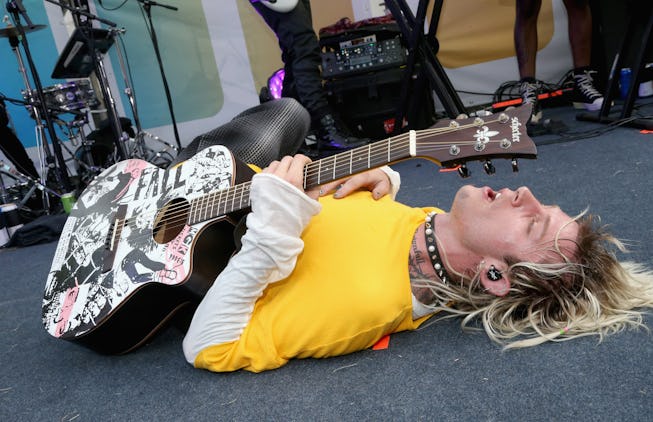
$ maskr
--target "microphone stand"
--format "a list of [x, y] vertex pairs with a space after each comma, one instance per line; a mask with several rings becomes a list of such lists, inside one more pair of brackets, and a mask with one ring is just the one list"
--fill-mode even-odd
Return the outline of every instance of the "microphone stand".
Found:
[[[10, 43], [16, 54], [20, 64], [22, 61], [20, 53], [17, 45], [22, 44], [32, 78], [38, 99], [38, 104], [34, 103], [33, 96], [27, 75], [23, 73], [24, 81], [28, 90], [34, 116], [38, 126], [42, 127], [42, 121], [45, 120], [47, 131], [49, 135], [54, 153], [54, 158], [46, 142], [43, 142], [43, 148], [46, 155], [46, 162], [48, 167], [56, 170], [54, 174], [58, 184], [66, 192], [71, 192], [71, 185], [62, 153], [52, 121], [45, 107], [45, 98], [43, 92], [43, 87], [32, 57], [31, 52], [24, 28], [20, 21], [20, 15], [26, 18], [28, 25], [33, 26], [26, 13], [21, 1], [13, 0], [9, 0], [6, 5], [6, 9], [13, 17], [14, 24], [18, 31], [19, 35], [18, 39], [10, 39]], [[46, 213], [49, 212], [49, 198], [44, 194], [43, 199]], [[43, 184], [47, 175], [41, 175]]]
[[161, 57], [156, 34], [152, 21], [151, 6], [158, 6], [175, 11], [179, 8], [162, 4], [155, 1], [145, 0], [137, 0], [142, 6], [146, 13], [148, 19], [150, 36], [155, 52], [165, 91], [169, 111], [171, 118], [175, 137], [177, 145], [180, 151], [182, 149], [173, 107], [171, 96]]

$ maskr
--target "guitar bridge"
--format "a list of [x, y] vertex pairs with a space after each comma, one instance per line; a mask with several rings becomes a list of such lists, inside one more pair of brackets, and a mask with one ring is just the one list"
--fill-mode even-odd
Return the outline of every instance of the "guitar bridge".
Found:
[[120, 240], [123, 228], [125, 224], [125, 218], [127, 209], [127, 205], [124, 204], [119, 206], [113, 220], [106, 238], [105, 240], [102, 272], [105, 273], [111, 270], [115, 261], [116, 249]]

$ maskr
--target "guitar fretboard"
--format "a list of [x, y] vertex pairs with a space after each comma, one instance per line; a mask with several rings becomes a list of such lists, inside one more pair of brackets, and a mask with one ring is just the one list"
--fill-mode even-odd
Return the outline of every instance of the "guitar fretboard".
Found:
[[[410, 134], [405, 134], [382, 141], [357, 148], [309, 163], [304, 170], [304, 188], [309, 189], [336, 180], [411, 157], [409, 144]], [[233, 187], [210, 193], [190, 201], [189, 223], [194, 224], [246, 208], [250, 205], [250, 194], [251, 182], [246, 182]]]

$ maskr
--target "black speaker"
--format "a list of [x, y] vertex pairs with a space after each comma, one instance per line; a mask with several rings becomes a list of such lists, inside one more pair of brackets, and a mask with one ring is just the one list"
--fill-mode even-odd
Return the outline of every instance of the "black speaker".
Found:
[[[356, 136], [377, 140], [386, 138], [394, 132], [395, 120], [401, 105], [403, 95], [402, 88], [406, 75], [407, 52], [401, 31], [393, 18], [388, 16], [357, 22], [341, 21], [329, 28], [323, 28], [320, 32], [320, 46], [322, 50], [322, 74], [324, 85], [330, 104]], [[409, 117], [404, 116], [405, 123], [414, 129], [426, 128], [434, 123], [434, 104], [430, 89], [425, 89], [418, 93], [409, 93], [408, 104], [418, 95], [415, 110], [403, 110]], [[416, 66], [414, 75], [420, 69]]]
[[[326, 81], [325, 86], [331, 106], [336, 110], [354, 134], [360, 137], [367, 137], [373, 140], [385, 139], [393, 133], [395, 126], [395, 119], [401, 99], [403, 80], [405, 68], [398, 68], [382, 70], [335, 80]], [[429, 127], [434, 123], [434, 105], [433, 100], [430, 96], [430, 90], [426, 89], [419, 93], [411, 93], [421, 97], [421, 107], [411, 113], [413, 121], [404, 122], [414, 129], [421, 129]]]

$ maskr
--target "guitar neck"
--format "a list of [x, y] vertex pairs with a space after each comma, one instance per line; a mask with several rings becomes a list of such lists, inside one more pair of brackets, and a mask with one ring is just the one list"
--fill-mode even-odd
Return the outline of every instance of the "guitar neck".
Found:
[[[526, 132], [526, 123], [530, 116], [530, 106], [523, 106], [516, 109], [491, 116], [484, 120], [478, 117], [459, 120], [443, 121], [431, 128], [402, 134], [309, 163], [304, 169], [304, 188], [308, 189], [375, 168], [414, 157], [422, 157], [436, 162], [442, 166], [451, 167], [464, 164], [468, 160], [484, 160], [488, 169], [492, 168], [489, 159], [494, 158], [513, 159], [513, 171], [517, 170], [516, 157], [536, 158], [537, 148]], [[198, 223], [249, 207], [251, 181], [202, 196], [191, 201], [189, 224]]]
[[410, 146], [410, 136], [416, 134], [412, 130], [410, 133], [391, 138], [327, 157], [308, 164], [304, 170], [304, 188], [308, 189], [375, 168], [400, 161], [414, 156], [415, 145]]
[[[333, 155], [310, 163], [304, 167], [304, 188], [308, 189], [359, 173], [375, 168], [400, 161], [414, 156], [414, 141], [411, 148], [410, 136], [414, 137], [415, 131], [401, 135], [378, 142]], [[194, 224], [247, 208], [250, 204], [250, 194], [251, 182], [246, 182], [232, 187], [204, 195], [191, 201], [189, 223]]]

